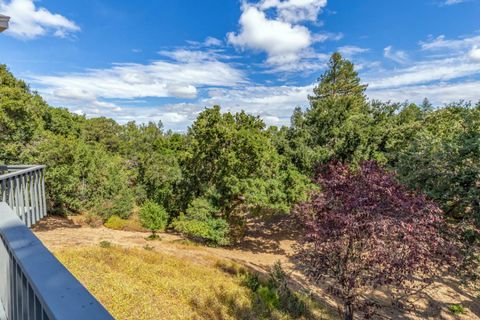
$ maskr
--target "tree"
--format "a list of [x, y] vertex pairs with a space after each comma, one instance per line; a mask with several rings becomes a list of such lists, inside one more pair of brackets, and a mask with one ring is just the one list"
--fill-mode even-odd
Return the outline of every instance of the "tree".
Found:
[[364, 93], [368, 85], [361, 84], [360, 79], [351, 62], [345, 59], [338, 53], [334, 53], [331, 58], [327, 70], [319, 79], [319, 83], [313, 90], [314, 96], [309, 96], [310, 106], [304, 113], [297, 109], [292, 116], [292, 125], [288, 133], [290, 139], [290, 151], [291, 159], [303, 173], [313, 175], [315, 165], [319, 163], [325, 163], [334, 158], [342, 161], [357, 163], [362, 160], [375, 158], [377, 154], [377, 128], [374, 124]]
[[25, 82], [16, 79], [8, 70], [6, 66], [0, 64], [0, 162], [11, 163], [16, 163], [24, 147], [32, 142], [41, 127], [42, 116], [46, 108], [46, 104], [40, 96], [31, 92]]
[[355, 71], [354, 66], [349, 60], [344, 59], [340, 53], [336, 52], [331, 57], [329, 61], [327, 70], [319, 79], [319, 84], [314, 89], [314, 96], [310, 96], [309, 98], [311, 102], [333, 97], [334, 98], [345, 96], [354, 96], [363, 99], [365, 98], [364, 93], [367, 87], [367, 85], [360, 84], [360, 79], [357, 72]]
[[433, 106], [430, 102], [428, 98], [424, 98], [424, 99], [420, 107], [420, 108], [422, 111], [423, 112], [429, 112], [433, 111]]
[[[205, 197], [214, 205], [228, 218], [237, 205], [241, 203], [260, 208], [271, 209], [287, 213], [292, 205], [288, 200], [285, 186], [279, 172], [285, 168], [284, 158], [279, 155], [272, 141], [271, 132], [265, 130], [265, 123], [258, 117], [249, 115], [242, 111], [236, 114], [222, 113], [219, 105], [201, 112], [197, 119], [189, 129], [188, 136], [189, 149], [186, 158], [183, 162], [187, 185], [185, 191], [187, 198], [185, 203], [190, 203], [194, 197]], [[299, 183], [303, 183], [303, 179], [294, 179]]]
[[453, 255], [452, 247], [441, 235], [441, 230], [444, 226], [441, 210], [433, 203], [427, 200], [425, 196], [409, 192], [395, 180], [394, 175], [386, 172], [373, 161], [362, 162], [357, 171], [337, 162], [332, 162], [319, 168], [317, 182], [322, 188], [322, 192], [314, 192], [310, 200], [297, 206], [295, 212], [306, 228], [306, 234], [299, 255], [308, 276], [315, 281], [327, 279], [332, 280], [331, 291], [343, 301], [344, 319], [353, 319], [355, 307], [368, 311], [369, 301], [361, 301], [360, 296], [363, 291], [385, 286], [406, 292], [413, 289], [412, 275], [429, 282]]
[[480, 225], [480, 140], [480, 109], [472, 107], [468, 104], [452, 104], [446, 108], [427, 114], [416, 135], [405, 148], [397, 150], [399, 160], [395, 167], [402, 182], [413, 189], [419, 189], [438, 202], [449, 216], [461, 220], [476, 221], [476, 225]]
[[156, 203], [149, 200], [143, 204], [141, 208], [139, 213], [141, 222], [144, 227], [152, 231], [151, 239], [157, 238], [156, 232], [161, 230], [162, 232], [166, 228], [168, 221], [168, 214], [163, 207]]

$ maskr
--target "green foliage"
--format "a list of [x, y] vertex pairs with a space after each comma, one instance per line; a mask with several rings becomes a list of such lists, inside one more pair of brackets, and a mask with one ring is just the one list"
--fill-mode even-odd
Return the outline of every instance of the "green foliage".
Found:
[[276, 289], [268, 286], [260, 285], [257, 290], [256, 293], [260, 301], [270, 310], [276, 309], [278, 308], [280, 303], [280, 299], [278, 293]]
[[329, 61], [327, 70], [319, 79], [319, 85], [314, 88], [314, 96], [309, 97], [311, 101], [322, 100], [328, 98], [335, 98], [344, 96], [357, 97], [363, 99], [367, 85], [361, 85], [359, 75], [354, 69], [354, 65], [349, 61], [343, 58], [340, 53], [336, 52], [331, 57]]
[[[257, 209], [261, 208], [268, 212], [274, 211], [289, 212], [294, 202], [296, 197], [305, 197], [308, 189], [309, 182], [307, 178], [298, 173], [294, 166], [288, 166], [286, 159], [279, 155], [272, 140], [271, 132], [265, 129], [265, 125], [261, 119], [242, 112], [236, 114], [222, 113], [219, 106], [203, 111], [189, 130], [188, 135], [190, 146], [185, 160], [186, 192], [185, 202], [189, 202], [189, 196], [202, 197], [206, 198], [218, 207], [220, 212], [227, 220], [238, 205], [244, 204]], [[300, 193], [292, 197], [291, 188]]]
[[111, 242], [105, 240], [101, 240], [103, 241], [100, 241], [99, 246], [102, 248], [111, 248], [112, 246]]
[[455, 315], [461, 315], [466, 313], [466, 309], [460, 304], [453, 304], [448, 307], [449, 311]]
[[172, 227], [177, 231], [191, 238], [215, 246], [220, 245], [228, 245], [230, 242], [229, 237], [230, 229], [229, 224], [225, 219], [216, 217], [214, 215], [218, 210], [214, 207], [205, 199], [201, 198], [197, 198], [192, 201], [185, 214], [180, 214], [180, 216], [172, 222]]
[[440, 204], [449, 215], [457, 220], [480, 221], [479, 155], [480, 145], [480, 102], [475, 106], [463, 103], [436, 109], [426, 98], [421, 105], [368, 101], [365, 96], [366, 85], [362, 83], [352, 63], [335, 52], [309, 99], [311, 105], [307, 110], [295, 109], [289, 127], [267, 127], [260, 118], [243, 112], [224, 114], [218, 105], [201, 112], [186, 134], [165, 132], [162, 123], [137, 124], [133, 122], [121, 125], [109, 118], [87, 118], [72, 113], [65, 109], [51, 107], [24, 82], [15, 78], [4, 65], [0, 65], [0, 163], [41, 163], [47, 165], [46, 177], [48, 209], [64, 213], [87, 212], [107, 222], [112, 215], [127, 219], [134, 205], [150, 200], [161, 205], [171, 217], [176, 217], [173, 225], [184, 233], [214, 244], [226, 244], [242, 237], [246, 227], [246, 218], [252, 215], [264, 216], [276, 213], [289, 213], [294, 204], [305, 200], [315, 187], [310, 180], [318, 164], [334, 159], [357, 166], [362, 160], [375, 160], [398, 172], [400, 179], [412, 189], [420, 189]]
[[177, 231], [187, 236], [214, 246], [221, 246], [229, 244], [229, 226], [228, 222], [221, 218], [215, 218], [211, 217], [201, 220], [191, 219], [182, 214], [172, 222], [172, 227]]
[[358, 163], [362, 160], [376, 158], [378, 151], [378, 131], [364, 95], [366, 85], [362, 85], [352, 63], [342, 58], [340, 54], [334, 53], [331, 58], [328, 69], [319, 79], [319, 83], [314, 89], [314, 96], [309, 96], [310, 108], [304, 112], [299, 109], [295, 110], [291, 120], [292, 124], [287, 133], [287, 144], [285, 148], [285, 153], [300, 170], [308, 175], [312, 175], [316, 165], [334, 159], [347, 162]]
[[154, 202], [149, 200], [143, 204], [140, 210], [139, 217], [140, 215], [140, 220], [143, 226], [148, 229], [151, 230], [153, 235], [155, 235], [156, 231], [163, 231], [167, 227], [168, 221], [169, 216], [165, 209], [160, 205]]
[[8, 70], [5, 65], [0, 65], [0, 161], [9, 162], [18, 162], [18, 158], [23, 148], [32, 142], [41, 125], [41, 117], [46, 107], [45, 102], [36, 94], [32, 94], [27, 86], [23, 81], [15, 79]]
[[124, 230], [128, 225], [128, 220], [123, 219], [115, 215], [113, 215], [104, 223], [105, 227], [116, 230]]
[[459, 219], [473, 219], [480, 225], [480, 190], [479, 186], [480, 168], [480, 110], [463, 104], [456, 104], [428, 114], [422, 122], [422, 128], [404, 149], [399, 150], [398, 162], [396, 168], [401, 180], [413, 189], [420, 189], [437, 201], [450, 216]]

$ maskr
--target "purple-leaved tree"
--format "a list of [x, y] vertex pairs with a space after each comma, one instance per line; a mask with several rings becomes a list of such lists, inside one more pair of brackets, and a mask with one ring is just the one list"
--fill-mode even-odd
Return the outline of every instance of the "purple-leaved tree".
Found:
[[295, 208], [295, 212], [305, 226], [306, 232], [298, 253], [306, 274], [314, 281], [328, 281], [331, 285], [331, 292], [343, 302], [344, 319], [353, 319], [354, 309], [370, 310], [368, 301], [359, 298], [364, 290], [388, 286], [398, 293], [407, 293], [415, 287], [413, 277], [418, 281], [429, 282], [447, 264], [454, 261], [455, 251], [452, 245], [442, 237], [442, 230], [445, 226], [441, 209], [423, 195], [410, 192], [397, 182], [393, 174], [385, 171], [375, 161], [367, 161], [360, 164], [359, 168], [353, 170], [347, 165], [335, 162], [319, 167], [316, 181], [322, 189], [313, 194], [308, 202], [300, 204]]

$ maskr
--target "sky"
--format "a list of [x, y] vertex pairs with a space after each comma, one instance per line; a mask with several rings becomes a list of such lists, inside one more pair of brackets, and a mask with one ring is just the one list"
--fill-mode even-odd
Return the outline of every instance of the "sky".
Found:
[[435, 105], [439, 106], [463, 99], [475, 102], [480, 100], [480, 0], [201, 0], [164, 0], [160, 1], [86, 0], [79, 1], [27, 0], [0, 0], [0, 13], [11, 17], [10, 28], [0, 35], [0, 64], [6, 64], [16, 76], [25, 80], [51, 104], [88, 117], [108, 116], [122, 123], [130, 121], [144, 122], [161, 120], [167, 130], [184, 131], [204, 108], [219, 104], [224, 111], [245, 111], [262, 117], [268, 125], [288, 125], [293, 109], [298, 106], [307, 109], [309, 96], [319, 76], [324, 72], [330, 55], [337, 50], [354, 63], [364, 83], [370, 84], [366, 93], [370, 99], [398, 102], [421, 102], [426, 96]]

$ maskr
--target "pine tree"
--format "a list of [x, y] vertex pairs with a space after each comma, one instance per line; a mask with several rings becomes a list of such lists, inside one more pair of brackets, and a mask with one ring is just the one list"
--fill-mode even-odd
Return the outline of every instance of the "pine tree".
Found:
[[428, 112], [433, 111], [433, 106], [430, 102], [428, 98], [424, 98], [424, 99], [420, 107], [421, 111], [424, 112]]
[[332, 97], [357, 96], [363, 99], [365, 98], [364, 92], [368, 86], [360, 84], [360, 79], [357, 72], [355, 71], [353, 63], [343, 58], [340, 53], [336, 52], [331, 57], [328, 66], [328, 68], [322, 76], [318, 79], [319, 83], [317, 87], [314, 88], [314, 96], [309, 96], [310, 101], [313, 102], [322, 99]]

